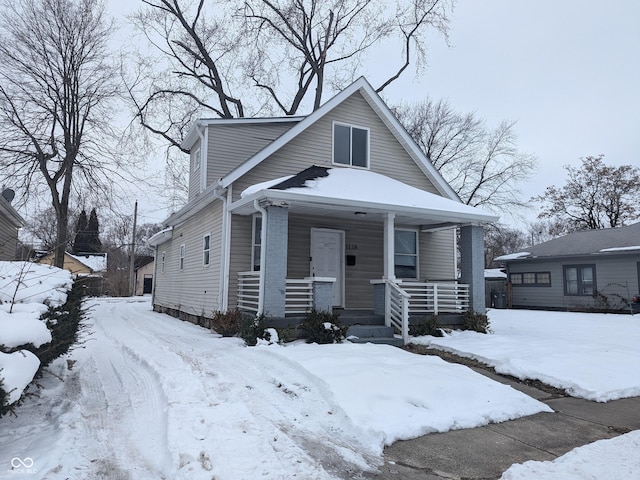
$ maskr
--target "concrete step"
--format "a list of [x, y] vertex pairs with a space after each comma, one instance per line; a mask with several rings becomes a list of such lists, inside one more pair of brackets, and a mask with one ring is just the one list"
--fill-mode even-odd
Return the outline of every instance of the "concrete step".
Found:
[[350, 335], [363, 338], [380, 337], [394, 337], [394, 331], [393, 327], [389, 327], [382, 325], [351, 325], [347, 331], [347, 336], [351, 336]]
[[381, 344], [385, 344], [400, 347], [404, 345], [402, 338], [396, 337], [371, 337], [367, 338], [359, 337], [347, 337], [348, 341], [355, 343], [363, 344], [368, 343]]
[[339, 312], [339, 320], [342, 325], [384, 325], [384, 316], [380, 315], [376, 315], [369, 311], [347, 310], [343, 310]]
[[387, 327], [383, 325], [352, 325], [347, 332], [347, 339], [353, 343], [366, 343], [387, 344], [397, 346], [402, 346], [404, 343], [402, 339], [394, 336], [394, 331], [393, 327]]

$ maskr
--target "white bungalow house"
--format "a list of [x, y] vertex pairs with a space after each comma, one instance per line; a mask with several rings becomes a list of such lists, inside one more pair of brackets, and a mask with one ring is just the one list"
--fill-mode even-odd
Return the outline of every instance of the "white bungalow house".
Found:
[[[364, 78], [359, 79], [308, 116], [273, 118], [201, 119], [193, 125], [182, 146], [191, 152], [188, 204], [165, 221], [165, 229], [149, 240], [156, 249], [153, 300], [154, 309], [197, 321], [212, 317], [213, 312], [239, 308], [274, 320], [300, 316], [310, 309], [376, 312], [406, 335], [408, 317], [428, 313], [461, 313], [467, 309], [484, 312], [483, 224], [497, 220], [494, 215], [463, 204]], [[460, 228], [460, 279], [458, 274], [456, 231]]]

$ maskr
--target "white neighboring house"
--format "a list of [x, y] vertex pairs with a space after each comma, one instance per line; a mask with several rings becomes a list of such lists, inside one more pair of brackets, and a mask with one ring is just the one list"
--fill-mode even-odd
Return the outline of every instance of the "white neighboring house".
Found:
[[[364, 78], [359, 79], [308, 116], [275, 118], [203, 119], [196, 121], [181, 146], [191, 152], [188, 204], [165, 221], [165, 228], [148, 241], [156, 248], [153, 308], [199, 322], [216, 312], [234, 309], [263, 314], [275, 321], [302, 315], [311, 308], [368, 311], [386, 316], [386, 321], [405, 331], [408, 318], [428, 313], [461, 313], [467, 309], [484, 312], [483, 224], [498, 220], [493, 214], [463, 204]], [[456, 231], [461, 229], [461, 278], [457, 278]]]

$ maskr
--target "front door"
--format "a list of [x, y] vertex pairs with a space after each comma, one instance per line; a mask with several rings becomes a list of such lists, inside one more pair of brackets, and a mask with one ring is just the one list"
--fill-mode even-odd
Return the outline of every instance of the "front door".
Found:
[[317, 277], [331, 277], [336, 279], [334, 286], [334, 306], [340, 307], [344, 307], [344, 231], [328, 229], [311, 228], [311, 275]]

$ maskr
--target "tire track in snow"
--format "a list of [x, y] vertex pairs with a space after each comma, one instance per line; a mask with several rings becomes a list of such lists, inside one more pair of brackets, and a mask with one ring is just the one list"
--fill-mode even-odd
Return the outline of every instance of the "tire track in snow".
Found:
[[92, 439], [91, 446], [85, 454], [88, 458], [89, 470], [87, 478], [160, 479], [171, 472], [170, 454], [168, 447], [166, 417], [167, 399], [160, 385], [158, 374], [147, 364], [134, 355], [121, 343], [113, 338], [99, 322], [93, 322], [93, 336], [96, 341], [90, 343], [88, 363], [80, 378], [83, 395], [80, 410], [84, 422], [85, 434]]
[[[168, 317], [149, 312], [148, 305], [141, 304], [140, 316], [128, 318], [112, 315], [108, 321], [119, 323], [113, 330], [113, 335], [121, 328], [120, 337], [135, 351], [137, 343], [149, 354], [150, 344], [159, 355], [151, 355], [150, 361], [166, 375], [173, 367], [173, 375], [189, 376], [189, 399], [183, 398], [171, 405], [169, 416], [170, 430], [176, 430], [176, 421], [190, 415], [183, 410], [189, 408], [198, 413], [198, 422], [191, 426], [194, 447], [210, 461], [214, 472], [232, 472], [235, 463], [244, 463], [241, 456], [251, 451], [257, 458], [265, 458], [265, 470], [241, 473], [236, 470], [234, 478], [249, 478], [253, 475], [269, 477], [269, 462], [289, 463], [289, 472], [304, 475], [314, 465], [315, 478], [343, 477], [354, 478], [359, 471], [367, 470], [379, 463], [381, 458], [370, 448], [361, 445], [358, 439], [346, 436], [341, 425], [351, 421], [337, 406], [323, 381], [313, 376], [297, 363], [271, 353], [265, 348], [242, 348], [238, 339], [223, 339], [202, 328]], [[196, 463], [198, 451], [193, 451], [181, 454], [181, 463]], [[245, 432], [242, 452], [232, 451], [238, 441], [237, 432]], [[267, 400], [275, 395], [283, 400], [272, 404]], [[221, 459], [226, 465], [215, 465]]]

